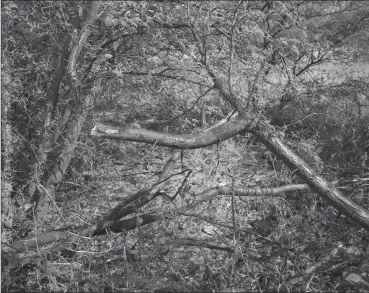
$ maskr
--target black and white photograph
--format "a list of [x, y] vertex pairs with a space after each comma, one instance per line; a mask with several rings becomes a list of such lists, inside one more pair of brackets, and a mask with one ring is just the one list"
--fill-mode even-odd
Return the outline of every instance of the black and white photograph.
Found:
[[369, 292], [369, 1], [280, 1], [274, 0], [184, 1], [176, 0], [114, 1], [77, 0], [73, 1], [1, 1], [1, 292], [238, 292]]

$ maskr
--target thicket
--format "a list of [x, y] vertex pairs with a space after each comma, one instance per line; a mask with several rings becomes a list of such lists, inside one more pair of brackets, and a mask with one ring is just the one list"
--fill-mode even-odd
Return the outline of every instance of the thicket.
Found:
[[148, 129], [150, 135], [189, 134], [200, 136], [222, 121], [233, 121], [232, 111], [252, 115], [274, 135], [311, 167], [315, 176], [321, 176], [364, 210], [368, 210], [369, 150], [368, 47], [368, 2], [282, 2], [278, 1], [190, 2], [30, 2], [2, 1], [2, 99], [1, 103], [2, 278], [2, 290], [75, 291], [153, 291], [157, 292], [210, 291], [218, 292], [271, 291], [368, 290], [368, 232], [357, 218], [352, 219], [306, 184], [312, 183], [286, 163], [284, 157], [254, 135], [265, 128], [244, 129], [227, 140], [221, 139], [207, 147], [175, 150], [153, 143], [147, 144], [142, 134], [128, 141], [109, 137], [91, 135], [91, 130], [98, 124], [110, 125], [122, 132]]

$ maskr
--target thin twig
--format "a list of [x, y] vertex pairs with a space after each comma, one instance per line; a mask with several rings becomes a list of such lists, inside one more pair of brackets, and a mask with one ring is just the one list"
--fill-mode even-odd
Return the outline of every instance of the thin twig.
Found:
[[53, 204], [62, 220], [63, 220], [66, 225], [67, 223], [67, 222], [61, 211], [57, 205], [54, 199], [48, 192], [45, 187], [41, 184], [38, 184], [37, 187], [38, 191], [41, 187], [42, 190], [48, 197]]

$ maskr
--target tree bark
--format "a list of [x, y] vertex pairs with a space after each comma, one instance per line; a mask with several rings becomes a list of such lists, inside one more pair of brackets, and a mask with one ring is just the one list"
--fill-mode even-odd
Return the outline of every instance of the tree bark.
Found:
[[6, 56], [3, 61], [2, 85], [3, 87], [2, 93], [1, 118], [1, 222], [11, 228], [13, 227], [14, 213], [14, 205], [12, 201], [11, 194], [13, 187], [13, 182], [11, 174], [12, 160], [15, 152], [13, 143], [14, 141], [10, 116], [11, 97], [8, 91], [8, 87], [12, 79], [11, 76], [9, 67]]
[[36, 187], [43, 175], [43, 168], [47, 161], [49, 154], [53, 148], [55, 142], [62, 131], [64, 126], [69, 119], [70, 111], [68, 116], [68, 108], [63, 115], [58, 121], [54, 121], [59, 100], [59, 90], [62, 79], [64, 78], [67, 66], [67, 61], [70, 54], [69, 48], [72, 40], [71, 36], [68, 36], [64, 42], [63, 49], [59, 60], [59, 64], [52, 82], [49, 94], [50, 105], [45, 116], [44, 131], [41, 137], [38, 149], [32, 163], [30, 173], [32, 177], [27, 189], [27, 194], [32, 199], [36, 191]]
[[59, 183], [62, 179], [69, 164], [74, 154], [74, 150], [80, 133], [86, 118], [88, 114], [91, 110], [93, 106], [93, 96], [88, 94], [84, 99], [79, 113], [71, 120], [66, 131], [64, 135], [64, 144], [60, 152], [58, 160], [52, 169], [51, 173], [45, 187], [46, 191], [49, 194], [42, 193], [38, 201], [36, 209], [36, 214], [38, 214], [38, 218], [42, 217], [48, 209], [49, 207], [50, 198], [53, 198], [55, 194], [55, 185]]
[[141, 142], [174, 148], [183, 149], [192, 149], [204, 147], [226, 140], [234, 136], [244, 129], [251, 129], [254, 124], [256, 124], [256, 120], [244, 118], [240, 118], [238, 119], [233, 119], [229, 121], [225, 121], [217, 126], [202, 132], [195, 134], [173, 134], [154, 131], [143, 129], [119, 127], [114, 127], [101, 124], [97, 124], [91, 131], [91, 135], [101, 138], [108, 139], [124, 140], [128, 141]]
[[[45, 187], [44, 192], [41, 193], [35, 210], [38, 219], [42, 218], [48, 209], [49, 204], [55, 193], [55, 185], [60, 182], [71, 160], [81, 130], [88, 114], [92, 110], [94, 99], [91, 93], [86, 92], [82, 93], [81, 87], [81, 83], [77, 76], [77, 61], [80, 53], [91, 31], [91, 27], [96, 18], [100, 3], [99, 1], [93, 1], [85, 5], [90, 5], [88, 12], [86, 23], [82, 30], [78, 40], [73, 42], [73, 46], [68, 57], [67, 70], [72, 88], [71, 93], [76, 96], [76, 100], [80, 99], [78, 108], [76, 113], [70, 121], [64, 135], [64, 143], [57, 162], [52, 169], [51, 173]], [[62, 128], [64, 126], [70, 115], [70, 109], [67, 108], [60, 123]], [[75, 36], [79, 33], [75, 30]], [[43, 156], [46, 156], [46, 152], [43, 152]]]
[[312, 168], [308, 165], [290, 149], [283, 143], [281, 139], [270, 131], [270, 126], [265, 123], [264, 125], [259, 125], [253, 130], [251, 132], [264, 143], [267, 148], [271, 151], [288, 166], [291, 171], [296, 172], [302, 179], [306, 181], [309, 186], [343, 214], [347, 216], [360, 225], [360, 226], [369, 231], [369, 211], [363, 208], [345, 196], [330, 183], [320, 176], [317, 175]]

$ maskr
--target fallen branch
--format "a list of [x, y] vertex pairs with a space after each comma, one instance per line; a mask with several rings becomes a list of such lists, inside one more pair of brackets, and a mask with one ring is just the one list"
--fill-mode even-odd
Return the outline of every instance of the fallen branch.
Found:
[[[40, 246], [48, 244], [62, 239], [66, 240], [75, 237], [79, 234], [83, 236], [96, 235], [102, 235], [106, 234], [108, 230], [117, 233], [130, 230], [137, 228], [137, 223], [142, 226], [164, 219], [170, 215], [183, 213], [185, 210], [192, 209], [203, 202], [212, 199], [217, 196], [222, 195], [226, 195], [231, 193], [231, 187], [220, 186], [209, 189], [196, 195], [193, 200], [183, 203], [183, 206], [168, 209], [160, 214], [145, 214], [129, 219], [118, 221], [121, 218], [127, 215], [135, 208], [128, 204], [132, 204], [141, 207], [157, 192], [160, 185], [156, 185], [156, 188], [142, 190], [125, 199], [119, 204], [111, 210], [101, 219], [93, 225], [89, 227], [85, 226], [75, 227], [70, 226], [52, 231], [40, 233], [36, 240], [34, 237], [15, 242], [8, 246], [4, 251], [21, 252], [26, 250], [30, 250], [36, 247], [36, 243]], [[274, 195], [293, 190], [301, 190], [308, 187], [304, 184], [288, 185], [275, 188], [263, 188], [235, 189], [235, 195], [242, 196], [269, 195]], [[175, 159], [180, 154], [176, 151], [168, 161], [160, 176], [161, 179], [166, 176], [174, 165]], [[135, 200], [142, 198], [141, 201], [135, 202]]]
[[[369, 230], [369, 212], [342, 194], [335, 186], [316, 174], [313, 169], [284, 144], [273, 127], [266, 122], [261, 121], [256, 118], [246, 118], [242, 116], [226, 121], [218, 126], [207, 131], [196, 134], [179, 135], [134, 128], [114, 127], [98, 124], [92, 129], [91, 135], [102, 138], [124, 140], [147, 143], [175, 148], [187, 149], [205, 147], [227, 139], [235, 135], [241, 131], [245, 130], [253, 134], [258, 138], [279, 158], [293, 171], [300, 175], [305, 180], [309, 186], [342, 213], [350, 218], [367, 230]], [[213, 194], [218, 191], [206, 191]]]
[[97, 123], [91, 131], [91, 136], [107, 139], [121, 140], [139, 142], [152, 144], [174, 148], [181, 149], [192, 149], [204, 147], [212, 145], [228, 139], [234, 136], [246, 128], [251, 128], [255, 121], [250, 119], [236, 118], [238, 119], [231, 120], [221, 124], [216, 127], [206, 131], [201, 132], [197, 134], [173, 134], [149, 130], [141, 128], [115, 127]]
[[88, 229], [88, 235], [92, 236], [95, 235], [101, 234], [103, 230], [108, 228], [115, 222], [127, 215], [136, 212], [140, 208], [152, 200], [159, 195], [163, 184], [173, 168], [175, 163], [180, 157], [180, 152], [174, 152], [163, 169], [159, 176], [158, 182], [153, 186], [151, 188], [142, 190], [124, 200], [114, 208], [110, 211], [101, 219], [95, 224]]

